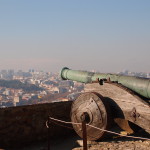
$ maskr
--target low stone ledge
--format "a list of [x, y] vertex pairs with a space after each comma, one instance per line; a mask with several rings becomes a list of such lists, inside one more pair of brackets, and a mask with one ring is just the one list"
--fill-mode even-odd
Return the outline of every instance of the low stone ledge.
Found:
[[[5, 108], [1, 108], [0, 111], [0, 148], [4, 148], [20, 146], [30, 143], [43, 140], [47, 138], [47, 134], [46, 121], [47, 120], [49, 115], [52, 117], [63, 120], [68, 121], [70, 121], [70, 111], [72, 102], [68, 101], [69, 102], [63, 102], [49, 103], [33, 105]], [[50, 137], [56, 138], [64, 135], [72, 131], [66, 128], [61, 128], [63, 127], [53, 124], [51, 124], [50, 129]]]

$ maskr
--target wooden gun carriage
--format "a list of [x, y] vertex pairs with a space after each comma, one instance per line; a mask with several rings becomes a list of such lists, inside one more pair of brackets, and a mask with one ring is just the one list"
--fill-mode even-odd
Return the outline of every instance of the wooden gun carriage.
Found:
[[[135, 128], [134, 124], [135, 125], [143, 128], [146, 132], [150, 133], [150, 79], [146, 78], [142, 78], [130, 76], [126, 76], [115, 74], [108, 74], [96, 73], [84, 71], [72, 70], [65, 67], [61, 70], [60, 75], [63, 80], [71, 80], [80, 82], [85, 84], [85, 92], [80, 94], [80, 96], [73, 102], [71, 112], [71, 118], [72, 122], [78, 123], [82, 122], [81, 118], [83, 113], [87, 115], [85, 118], [87, 123], [93, 126], [106, 130], [111, 130], [112, 126], [114, 122], [121, 128], [129, 133], [133, 133]], [[90, 126], [87, 126], [87, 136], [88, 140], [96, 140], [101, 139], [105, 136], [105, 132], [94, 129]], [[73, 125], [75, 130], [80, 137], [82, 137], [82, 130], [80, 125]]]

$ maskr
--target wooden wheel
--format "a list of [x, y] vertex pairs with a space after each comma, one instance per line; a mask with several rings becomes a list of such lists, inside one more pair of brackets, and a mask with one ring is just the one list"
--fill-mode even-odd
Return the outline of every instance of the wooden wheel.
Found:
[[[81, 123], [82, 115], [83, 113], [87, 115], [86, 116], [85, 119], [87, 124], [103, 129], [108, 129], [111, 123], [111, 121], [109, 115], [109, 110], [103, 97], [97, 93], [94, 93], [90, 92], [88, 93], [84, 93], [82, 94], [73, 102], [71, 112], [71, 118], [72, 122], [79, 123]], [[98, 130], [89, 126], [87, 126], [87, 139], [90, 140], [96, 140], [100, 139], [104, 136], [105, 132]], [[74, 128], [77, 134], [81, 137], [82, 137], [82, 126], [80, 125], [73, 125]]]

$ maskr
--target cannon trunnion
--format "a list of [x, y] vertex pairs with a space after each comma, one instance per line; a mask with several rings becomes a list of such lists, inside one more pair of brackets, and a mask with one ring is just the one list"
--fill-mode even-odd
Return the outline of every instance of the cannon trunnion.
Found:
[[[135, 124], [142, 128], [150, 134], [150, 115], [149, 92], [149, 79], [137, 78], [135, 80], [136, 83], [133, 85], [129, 82], [134, 83], [130, 80], [134, 79], [133, 77], [129, 77], [123, 76], [122, 82], [120, 77], [114, 80], [120, 80], [123, 84], [118, 83], [111, 80], [112, 79], [103, 78], [104, 74], [96, 74], [87, 72], [77, 71], [71, 70], [67, 68], [63, 68], [61, 72], [61, 76], [64, 80], [68, 79], [85, 83], [85, 88], [83, 93], [73, 102], [71, 112], [71, 118], [72, 122], [78, 123], [82, 123], [82, 114], [85, 113], [85, 119], [88, 124], [96, 127], [102, 129], [111, 130], [115, 122], [120, 128], [121, 128], [129, 133], [133, 133], [135, 128], [130, 126], [131, 123]], [[87, 125], [87, 136], [88, 140], [96, 140], [101, 139], [106, 136], [107, 136], [106, 132], [98, 130]], [[73, 125], [74, 129], [81, 138], [82, 136], [82, 130], [81, 125]], [[94, 80], [96, 75], [98, 78], [96, 82]], [[141, 88], [147, 86], [146, 92], [145, 90]], [[124, 78], [129, 79], [124, 83]], [[142, 84], [146, 82], [146, 86]], [[127, 87], [124, 85], [126, 84], [129, 86]], [[139, 87], [136, 89], [136, 85]], [[146, 98], [142, 97], [145, 95]], [[131, 90], [129, 87], [132, 87]]]

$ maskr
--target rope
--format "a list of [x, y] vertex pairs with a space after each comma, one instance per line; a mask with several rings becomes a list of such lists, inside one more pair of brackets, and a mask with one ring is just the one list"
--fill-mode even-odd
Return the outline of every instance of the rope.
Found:
[[[97, 127], [87, 124], [86, 125], [96, 129], [102, 131], [109, 133], [118, 135], [123, 137], [127, 137], [137, 139], [145, 140], [149, 140], [150, 142], [150, 139], [148, 138], [139, 137], [133, 136], [123, 135], [116, 132], [111, 131], [103, 129], [101, 129]], [[50, 117], [48, 118], [51, 120], [52, 120], [63, 123], [68, 124], [81, 125], [83, 124], [81, 123], [68, 122], [61, 120]], [[49, 129], [49, 126], [48, 127]]]
[[81, 123], [78, 123], [68, 122], [57, 119], [50, 117], [49, 118], [49, 119], [60, 122], [67, 124], [70, 124], [81, 125]]
[[113, 134], [119, 135], [119, 136], [132, 138], [144, 140], [150, 140], [149, 138], [138, 137], [125, 135], [119, 134], [119, 133], [107, 130], [98, 128], [94, 126], [87, 124], [87, 126], [89, 126], [101, 131], [103, 131]]
[[59, 126], [60, 126], [73, 130], [73, 128], [71, 127], [66, 126], [55, 122], [56, 121], [48, 120], [51, 122]]
[[46, 126], [49, 130], [49, 121], [47, 119], [46, 124]]

